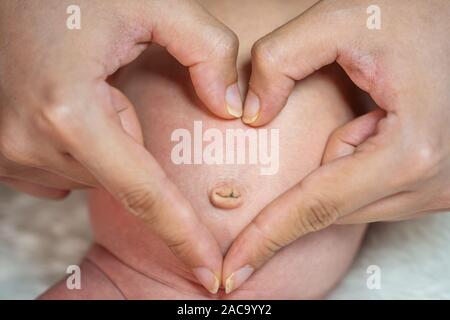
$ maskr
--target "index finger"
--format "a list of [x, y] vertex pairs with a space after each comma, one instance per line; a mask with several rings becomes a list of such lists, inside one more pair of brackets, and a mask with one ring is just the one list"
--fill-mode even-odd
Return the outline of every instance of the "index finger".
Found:
[[[193, 209], [176, 187], [167, 177], [157, 162], [148, 151], [128, 134], [124, 132], [119, 124], [98, 115], [94, 117], [86, 117], [83, 128], [68, 142], [70, 153], [95, 176], [98, 182], [119, 201], [130, 212], [138, 217], [157, 235], [168, 245], [174, 254], [190, 268], [201, 284], [214, 294], [218, 291], [221, 277], [222, 255], [217, 242], [208, 230], [199, 220]], [[90, 119], [96, 123], [88, 123]]]

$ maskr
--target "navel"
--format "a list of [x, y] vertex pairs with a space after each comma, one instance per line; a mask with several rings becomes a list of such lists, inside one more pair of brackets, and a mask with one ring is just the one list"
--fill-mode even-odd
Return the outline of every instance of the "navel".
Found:
[[243, 187], [240, 183], [233, 179], [223, 179], [218, 182], [212, 186], [209, 191], [209, 197], [211, 204], [217, 208], [224, 209], [234, 209], [239, 207], [243, 204], [245, 196], [245, 191]]

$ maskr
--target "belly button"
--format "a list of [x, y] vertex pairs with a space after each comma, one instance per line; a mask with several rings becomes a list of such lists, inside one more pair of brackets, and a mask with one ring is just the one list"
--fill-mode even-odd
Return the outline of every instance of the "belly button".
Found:
[[237, 208], [241, 206], [244, 200], [245, 195], [245, 191], [241, 184], [234, 180], [230, 179], [231, 180], [223, 180], [216, 183], [209, 191], [209, 199], [212, 205], [217, 208], [224, 209], [233, 209]]

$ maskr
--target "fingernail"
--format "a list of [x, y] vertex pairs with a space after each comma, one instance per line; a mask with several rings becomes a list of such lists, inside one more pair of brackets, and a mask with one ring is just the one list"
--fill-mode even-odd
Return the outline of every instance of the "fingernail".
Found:
[[225, 285], [225, 289], [226, 295], [230, 293], [240, 286], [251, 276], [254, 271], [254, 268], [249, 265], [246, 265], [240, 269], [230, 275], [227, 279]]
[[200, 267], [202, 268], [196, 268], [192, 270], [194, 274], [198, 280], [210, 293], [215, 294], [217, 293], [219, 289], [220, 283], [219, 279], [215, 276], [213, 272], [206, 268]]
[[249, 90], [245, 103], [244, 114], [243, 119], [244, 123], [249, 124], [253, 123], [254, 122], [258, 119], [260, 111], [260, 100], [258, 96], [251, 90]]
[[225, 96], [227, 111], [230, 115], [236, 118], [238, 118], [242, 117], [243, 107], [243, 105], [241, 95], [237, 84], [233, 84], [228, 87], [226, 91], [226, 96]]

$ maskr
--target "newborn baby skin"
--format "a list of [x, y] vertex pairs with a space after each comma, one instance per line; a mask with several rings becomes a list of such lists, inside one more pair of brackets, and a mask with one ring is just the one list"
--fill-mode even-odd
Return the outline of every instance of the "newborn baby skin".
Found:
[[[152, 46], [136, 61], [118, 74], [114, 81], [136, 107], [143, 130], [146, 147], [161, 165], [169, 177], [191, 203], [201, 220], [212, 232], [224, 254], [242, 229], [272, 200], [294, 185], [319, 165], [327, 139], [332, 131], [354, 117], [347, 100], [349, 83], [339, 67], [331, 66], [298, 83], [286, 107], [272, 123], [260, 129], [251, 129], [239, 120], [221, 120], [208, 113], [196, 97], [186, 70], [161, 48]], [[365, 231], [365, 226], [333, 226], [319, 232], [305, 236], [282, 250], [234, 292], [226, 295], [222, 287], [218, 294], [211, 294], [200, 285], [190, 270], [174, 257], [169, 248], [143, 225], [137, 218], [126, 212], [103, 189], [90, 192], [89, 204], [95, 242], [81, 265], [81, 290], [68, 290], [64, 280], [42, 295], [42, 299], [297, 299], [322, 298], [335, 286], [353, 260]], [[237, 0], [211, 0], [202, 2], [207, 9], [236, 33], [241, 41], [238, 63], [241, 84], [249, 82], [251, 45], [259, 38], [313, 5], [315, 1]], [[254, 162], [250, 161], [249, 146], [234, 149], [233, 161], [220, 161], [220, 147], [208, 154], [208, 145], [222, 136], [225, 147], [227, 133], [237, 129], [253, 130], [259, 140], [259, 149], [267, 142], [264, 162], [259, 151]], [[227, 159], [232, 149], [224, 147], [222, 158]], [[216, 155], [209, 160], [205, 154]]]

